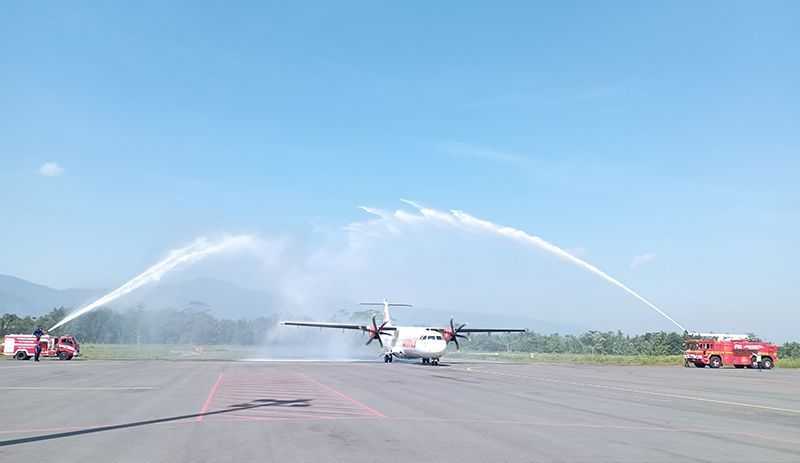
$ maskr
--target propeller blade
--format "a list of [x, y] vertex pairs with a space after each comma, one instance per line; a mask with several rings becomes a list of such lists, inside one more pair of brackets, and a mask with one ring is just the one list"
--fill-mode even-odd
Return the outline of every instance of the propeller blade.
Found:
[[460, 350], [460, 346], [458, 341], [456, 336], [454, 339], [453, 337], [453, 342], [455, 343], [457, 350]]

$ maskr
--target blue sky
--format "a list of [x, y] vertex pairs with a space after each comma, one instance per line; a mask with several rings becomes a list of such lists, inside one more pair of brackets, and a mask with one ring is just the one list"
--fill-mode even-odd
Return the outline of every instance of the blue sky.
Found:
[[[800, 54], [799, 7], [794, 1], [755, 5], [745, 2], [676, 3], [643, 6], [640, 2], [534, 4], [442, 2], [423, 4], [331, 3], [295, 5], [140, 2], [135, 5], [51, 2], [45, 5], [6, 4], [0, 20], [0, 205], [5, 220], [0, 228], [0, 271], [54, 286], [112, 287], [135, 274], [169, 249], [203, 234], [243, 232], [313, 241], [317, 230], [333, 230], [365, 217], [355, 206], [399, 207], [398, 198], [411, 198], [442, 209], [456, 208], [533, 233], [573, 250], [687, 319], [705, 313], [702, 322], [774, 315], [798, 323], [798, 260], [800, 149]], [[618, 304], [613, 289], [598, 296], [601, 303]], [[586, 277], [571, 273], [558, 276], [577, 286]], [[484, 255], [476, 266], [503, 265]], [[545, 302], [569, 296], [550, 292], [541, 296]], [[499, 282], [481, 282], [501, 292]], [[549, 266], [567, 265], [544, 258]]]

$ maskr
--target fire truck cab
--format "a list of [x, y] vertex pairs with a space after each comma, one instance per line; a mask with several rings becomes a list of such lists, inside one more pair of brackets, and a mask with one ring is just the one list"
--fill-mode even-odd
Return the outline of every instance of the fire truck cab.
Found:
[[732, 365], [736, 368], [758, 368], [769, 369], [773, 368], [778, 358], [778, 346], [747, 335], [728, 334], [696, 333], [685, 338], [684, 358], [686, 367], [693, 365], [699, 368], [707, 366], [711, 368], [720, 368], [724, 366]]
[[[40, 357], [56, 357], [61, 360], [70, 360], [80, 354], [80, 347], [77, 339], [73, 336], [56, 336], [44, 335], [40, 337], [39, 343], [41, 347]], [[15, 334], [5, 335], [3, 351], [3, 356], [11, 356], [18, 360], [26, 360], [34, 356], [36, 347], [36, 338], [32, 335]]]

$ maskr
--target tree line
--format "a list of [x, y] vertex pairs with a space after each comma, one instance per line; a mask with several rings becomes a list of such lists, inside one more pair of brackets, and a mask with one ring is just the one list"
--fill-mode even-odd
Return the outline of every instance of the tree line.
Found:
[[470, 350], [494, 352], [499, 351], [509, 351], [543, 353], [557, 353], [611, 355], [680, 355], [683, 351], [684, 340], [682, 334], [674, 332], [651, 332], [633, 336], [624, 334], [620, 331], [614, 332], [610, 331], [604, 332], [591, 330], [579, 335], [543, 334], [532, 332], [517, 334], [485, 335], [473, 335], [466, 347]]
[[[465, 347], [470, 350], [490, 352], [507, 351], [542, 353], [557, 353], [611, 355], [644, 355], [649, 356], [682, 355], [684, 346], [684, 339], [682, 334], [675, 332], [650, 332], [638, 335], [627, 335], [619, 331], [597, 331], [591, 330], [578, 335], [543, 334], [532, 332], [517, 334], [486, 335], [472, 336], [470, 342]], [[779, 358], [800, 358], [800, 342], [787, 342], [779, 348]]]
[[[98, 308], [68, 323], [53, 334], [72, 334], [82, 343], [132, 344], [192, 344], [215, 345], [225, 344], [248, 345], [257, 345], [263, 343], [267, 334], [276, 326], [278, 319], [270, 317], [262, 317], [245, 320], [219, 319], [205, 311], [192, 308], [176, 309], [147, 310], [141, 307], [122, 311], [118, 311], [107, 308]], [[14, 314], [4, 314], [0, 319], [0, 334], [32, 333], [37, 326], [47, 329], [65, 317], [69, 312], [61, 306], [40, 317], [21, 317]]]
[[[140, 307], [121, 311], [101, 307], [68, 323], [55, 334], [68, 333], [77, 337], [81, 343], [135, 344], [260, 345], [267, 343], [279, 320], [275, 316], [236, 320], [214, 317], [205, 310], [195, 308], [150, 310]], [[618, 331], [597, 331], [591, 330], [578, 335], [544, 334], [533, 332], [515, 334], [473, 335], [468, 342], [462, 342], [464, 350], [490, 352], [509, 351], [519, 352], [612, 355], [679, 355], [683, 352], [684, 340], [682, 334], [674, 332], [650, 332], [638, 335], [628, 335]], [[32, 333], [37, 326], [47, 329], [65, 317], [69, 312], [61, 306], [39, 317], [23, 317], [7, 313], [0, 317], [0, 335], [23, 333]], [[335, 319], [363, 323], [371, 316], [371, 312], [342, 312], [336, 314]], [[787, 342], [781, 348], [778, 356], [800, 358], [800, 342]], [[305, 333], [313, 337], [315, 333]]]

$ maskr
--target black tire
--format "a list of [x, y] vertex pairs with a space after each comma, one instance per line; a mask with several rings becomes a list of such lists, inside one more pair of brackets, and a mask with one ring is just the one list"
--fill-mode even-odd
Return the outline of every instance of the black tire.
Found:
[[58, 359], [61, 360], [68, 360], [68, 354], [65, 352], [59, 352], [58, 355]]
[[386, 354], [384, 357], [384, 363], [389, 363], [389, 358]]
[[388, 363], [392, 363], [393, 361], [393, 357], [394, 356], [390, 355], [388, 357]]
[[710, 357], [709, 362], [709, 367], [715, 369], [720, 368], [723, 366], [722, 361], [720, 357], [715, 355], [715, 356]]
[[761, 363], [762, 369], [766, 369], [768, 370], [773, 368], [774, 364], [773, 360], [769, 357], [762, 357], [762, 359]]
[[733, 366], [737, 369], [743, 369], [747, 366], [745, 365], [735, 365]]
[[696, 368], [704, 368], [705, 366], [706, 365], [700, 362], [695, 362], [694, 364]]
[[23, 351], [19, 351], [15, 354], [14, 358], [17, 360], [26, 360], [30, 357]]
[[439, 364], [439, 360], [438, 358], [434, 358], [430, 360], [433, 366], [438, 366]]

